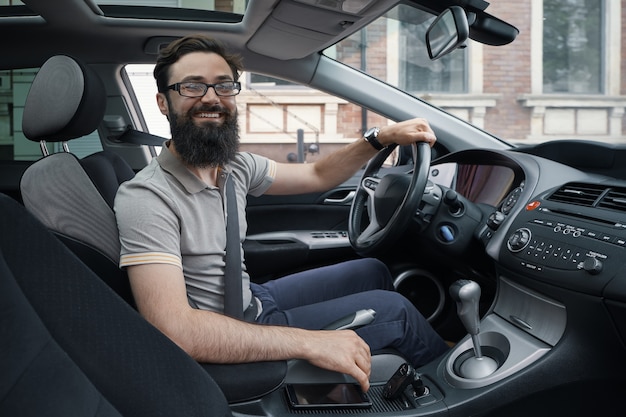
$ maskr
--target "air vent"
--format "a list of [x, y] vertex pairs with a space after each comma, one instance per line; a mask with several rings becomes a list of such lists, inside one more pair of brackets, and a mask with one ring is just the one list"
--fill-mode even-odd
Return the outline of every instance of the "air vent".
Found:
[[592, 207], [602, 195], [606, 189], [606, 187], [592, 184], [574, 183], [570, 183], [560, 188], [549, 197], [548, 200], [564, 203]]
[[597, 207], [608, 209], [624, 212], [626, 212], [626, 188], [611, 188], [602, 199], [599, 203]]

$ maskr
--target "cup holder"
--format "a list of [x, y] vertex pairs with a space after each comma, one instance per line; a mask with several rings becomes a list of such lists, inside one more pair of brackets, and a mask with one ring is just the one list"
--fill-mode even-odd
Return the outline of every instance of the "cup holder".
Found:
[[481, 388], [499, 381], [525, 368], [538, 360], [551, 350], [551, 346], [533, 337], [495, 314], [487, 314], [481, 322], [481, 331], [478, 337], [484, 357], [489, 357], [495, 361], [497, 365], [490, 373], [482, 377], [464, 377], [461, 368], [466, 361], [474, 356], [472, 339], [468, 336], [458, 343], [440, 364], [441, 375], [445, 381], [455, 388], [468, 389]]
[[[452, 385], [464, 388], [473, 388], [483, 386], [491, 382], [492, 379], [497, 378], [509, 356], [511, 347], [509, 340], [502, 333], [496, 332], [488, 331], [480, 333], [479, 338], [482, 352], [485, 362], [476, 359], [471, 339], [467, 339], [455, 347], [447, 361], [447, 373], [446, 377]], [[488, 369], [479, 367], [481, 365], [487, 366], [488, 362]]]

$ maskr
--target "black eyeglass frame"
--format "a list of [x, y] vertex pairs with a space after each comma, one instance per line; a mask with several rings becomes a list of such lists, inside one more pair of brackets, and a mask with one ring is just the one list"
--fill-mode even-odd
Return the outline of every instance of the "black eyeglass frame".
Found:
[[[172, 84], [167, 87], [168, 90], [172, 90], [177, 91], [180, 95], [184, 97], [197, 98], [204, 97], [208, 91], [209, 88], [213, 88], [217, 96], [227, 97], [234, 96], [238, 95], [241, 91], [241, 83], [237, 81], [226, 81], [218, 83], [213, 84], [209, 84], [201, 82], [191, 81], [181, 82]], [[192, 95], [194, 96], [185, 95], [181, 92], [180, 87], [184, 84], [191, 84], [202, 85], [205, 87], [204, 92], [200, 95]], [[216, 87], [225, 85], [232, 85], [231, 94], [226, 94], [220, 93]]]

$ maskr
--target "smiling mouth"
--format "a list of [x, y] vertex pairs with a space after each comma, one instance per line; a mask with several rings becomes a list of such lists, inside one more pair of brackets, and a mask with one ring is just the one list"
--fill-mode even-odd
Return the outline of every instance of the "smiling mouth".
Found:
[[221, 117], [221, 113], [207, 112], [196, 113], [196, 117], [207, 119], [214, 119], [219, 118]]

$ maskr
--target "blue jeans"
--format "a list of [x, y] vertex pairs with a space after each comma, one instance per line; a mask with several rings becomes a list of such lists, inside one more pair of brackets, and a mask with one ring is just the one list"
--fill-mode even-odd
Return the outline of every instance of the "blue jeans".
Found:
[[338, 319], [359, 310], [371, 308], [377, 312], [373, 323], [356, 330], [357, 334], [364, 339], [372, 351], [388, 348], [396, 348], [414, 367], [424, 365], [450, 349], [447, 345], [410, 301], [394, 290], [391, 276], [386, 266], [375, 258], [366, 258], [301, 272], [261, 284], [251, 283], [252, 292], [262, 303], [263, 311], [256, 321], [260, 323], [289, 326], [315, 330], [321, 329]]

